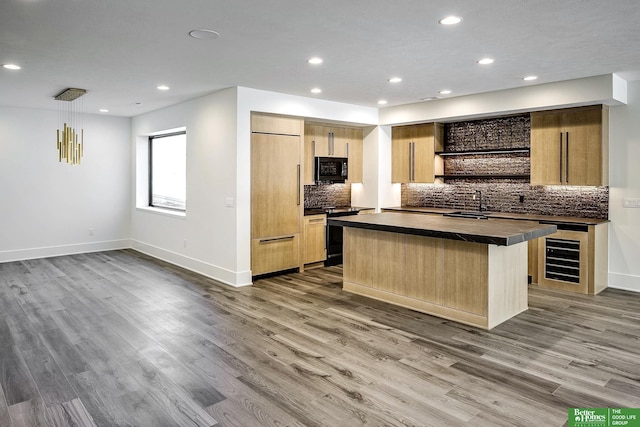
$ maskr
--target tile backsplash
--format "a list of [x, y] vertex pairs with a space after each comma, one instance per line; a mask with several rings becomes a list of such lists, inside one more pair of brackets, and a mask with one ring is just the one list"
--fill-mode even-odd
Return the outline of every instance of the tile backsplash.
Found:
[[[522, 213], [607, 219], [608, 215], [609, 188], [605, 186], [597, 187], [535, 186], [515, 181], [499, 180], [468, 181], [456, 180], [455, 184], [402, 184], [401, 194], [402, 206], [418, 207], [416, 206], [447, 208], [466, 210], [479, 210], [479, 198], [473, 199], [477, 189], [481, 191], [482, 195], [483, 207], [490, 211], [513, 213]], [[519, 202], [522, 195], [524, 202]]]
[[330, 206], [339, 207], [351, 206], [351, 184], [320, 184], [316, 185], [304, 185], [304, 208], [311, 208], [326, 207]]

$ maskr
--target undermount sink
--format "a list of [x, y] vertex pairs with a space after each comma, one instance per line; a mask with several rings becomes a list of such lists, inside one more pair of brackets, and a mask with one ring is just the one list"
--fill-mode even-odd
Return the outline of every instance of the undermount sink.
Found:
[[464, 218], [475, 219], [488, 219], [487, 215], [485, 215], [489, 212], [471, 211], [458, 211], [454, 212], [443, 214], [443, 216], [452, 217]]

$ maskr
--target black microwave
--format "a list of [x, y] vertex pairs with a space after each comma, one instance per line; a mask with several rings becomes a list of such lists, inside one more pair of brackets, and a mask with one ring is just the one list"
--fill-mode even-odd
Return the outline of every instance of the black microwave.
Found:
[[316, 182], [343, 183], [348, 179], [348, 158], [328, 157], [315, 157], [314, 178]]

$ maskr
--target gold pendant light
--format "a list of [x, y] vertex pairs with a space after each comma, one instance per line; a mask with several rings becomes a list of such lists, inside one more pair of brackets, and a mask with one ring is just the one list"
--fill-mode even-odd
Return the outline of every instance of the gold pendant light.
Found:
[[82, 126], [82, 100], [78, 102], [77, 99], [87, 93], [86, 89], [68, 88], [53, 98], [58, 101], [65, 101], [58, 104], [58, 120], [59, 124], [57, 132], [57, 146], [59, 163], [65, 160], [67, 164], [75, 165], [79, 165], [83, 156], [84, 138], [84, 132]]

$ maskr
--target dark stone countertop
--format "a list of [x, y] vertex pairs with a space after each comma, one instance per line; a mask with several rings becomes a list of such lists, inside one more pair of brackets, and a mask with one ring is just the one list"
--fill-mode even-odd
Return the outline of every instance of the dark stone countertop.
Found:
[[315, 215], [330, 213], [336, 213], [351, 212], [365, 210], [373, 209], [375, 208], [352, 206], [347, 206], [343, 207], [337, 207], [325, 208], [321, 207], [315, 208], [304, 208], [304, 216]]
[[348, 216], [328, 219], [329, 224], [334, 225], [423, 236], [506, 246], [513, 245], [554, 233], [558, 228], [554, 225], [546, 224], [530, 221], [492, 218], [488, 219], [480, 219], [458, 218], [406, 213], [387, 212], [378, 214]]
[[[507, 219], [531, 221], [541, 221], [555, 223], [560, 223], [582, 225], [596, 225], [609, 222], [609, 219], [586, 218], [578, 217], [556, 216], [543, 215], [525, 214], [498, 212], [481, 212], [489, 218], [502, 219]], [[383, 211], [390, 211], [439, 214], [444, 214], [462, 211], [466, 211], [461, 209], [422, 207], [391, 207], [387, 208], [383, 208]]]

